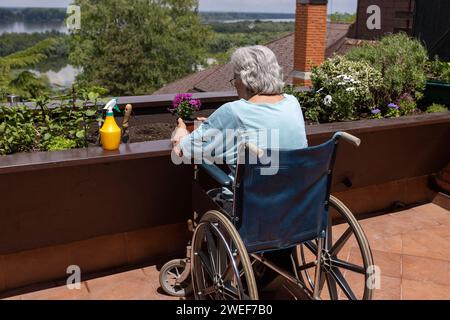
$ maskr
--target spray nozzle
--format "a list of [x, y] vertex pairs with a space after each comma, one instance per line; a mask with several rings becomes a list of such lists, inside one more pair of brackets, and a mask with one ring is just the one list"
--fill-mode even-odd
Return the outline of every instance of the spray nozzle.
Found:
[[111, 116], [114, 115], [114, 110], [120, 113], [121, 111], [119, 107], [117, 106], [118, 100], [119, 102], [118, 98], [114, 98], [108, 102], [104, 108], [104, 110], [107, 110], [107, 116]]

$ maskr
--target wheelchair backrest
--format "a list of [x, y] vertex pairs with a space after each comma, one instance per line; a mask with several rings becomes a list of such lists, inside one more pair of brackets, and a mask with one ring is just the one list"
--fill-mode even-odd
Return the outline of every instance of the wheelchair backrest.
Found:
[[[238, 165], [235, 190], [235, 216], [239, 217], [237, 226], [240, 234], [250, 253], [287, 248], [302, 242], [324, 236], [328, 221], [328, 204], [337, 140], [333, 139], [319, 146], [298, 150], [265, 151], [269, 154], [277, 153], [276, 173], [272, 175], [267, 175], [267, 169], [275, 164], [264, 164], [259, 160], [253, 164], [248, 164], [251, 157], [249, 150], [245, 149], [245, 164]], [[266, 174], [262, 174], [265, 169]]]

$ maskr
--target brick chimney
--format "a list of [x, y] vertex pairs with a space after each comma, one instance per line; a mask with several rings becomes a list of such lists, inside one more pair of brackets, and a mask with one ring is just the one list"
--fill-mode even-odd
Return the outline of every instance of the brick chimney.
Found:
[[296, 13], [295, 40], [293, 81], [294, 85], [303, 86], [311, 86], [310, 73], [312, 67], [320, 65], [325, 59], [327, 28], [327, 0], [297, 0]]

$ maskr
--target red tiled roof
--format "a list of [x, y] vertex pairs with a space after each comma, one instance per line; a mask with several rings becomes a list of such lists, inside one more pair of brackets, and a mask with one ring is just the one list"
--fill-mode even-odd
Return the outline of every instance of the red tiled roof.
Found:
[[[231, 91], [235, 90], [230, 83], [229, 80], [233, 78], [232, 64], [228, 63], [220, 66], [215, 66], [193, 74], [169, 84], [153, 93], [156, 94], [166, 94], [186, 92], [208, 92]], [[292, 73], [294, 69], [293, 61], [294, 57], [294, 45], [295, 39], [294, 32], [288, 35], [266, 44], [276, 55], [284, 73], [286, 83], [292, 83]], [[338, 51], [342, 53], [350, 48], [351, 42], [346, 41], [346, 37], [352, 24], [340, 23], [329, 23], [327, 37], [327, 57]]]

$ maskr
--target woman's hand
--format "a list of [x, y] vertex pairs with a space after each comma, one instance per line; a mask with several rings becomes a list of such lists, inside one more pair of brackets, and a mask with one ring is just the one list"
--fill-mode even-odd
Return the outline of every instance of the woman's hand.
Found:
[[173, 147], [173, 151], [180, 157], [182, 156], [182, 151], [179, 145], [182, 139], [188, 135], [189, 135], [189, 131], [187, 129], [186, 125], [182, 119], [178, 119], [178, 124], [176, 129], [175, 130], [172, 135], [172, 139], [171, 139]]

